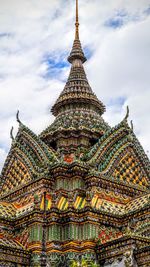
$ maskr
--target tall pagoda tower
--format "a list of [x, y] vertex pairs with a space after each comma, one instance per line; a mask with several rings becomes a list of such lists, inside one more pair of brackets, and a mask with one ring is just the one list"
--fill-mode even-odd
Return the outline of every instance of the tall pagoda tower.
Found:
[[134, 133], [133, 128], [128, 125], [128, 109], [126, 116], [119, 124], [112, 128], [104, 120], [102, 116], [105, 111], [105, 106], [96, 96], [90, 86], [83, 65], [86, 60], [80, 41], [79, 36], [78, 1], [76, 0], [76, 12], [75, 37], [72, 49], [68, 59], [71, 65], [70, 73], [64, 89], [53, 106], [51, 111], [55, 118], [53, 123], [38, 136], [20, 121], [18, 112], [17, 117], [19, 128], [16, 138], [12, 138], [12, 144], [1, 173], [0, 208], [0, 266], [5, 267], [23, 266], [40, 267], [75, 267], [79, 266], [90, 267], [99, 266], [112, 267], [116, 266], [121, 267], [150, 267], [150, 162]]

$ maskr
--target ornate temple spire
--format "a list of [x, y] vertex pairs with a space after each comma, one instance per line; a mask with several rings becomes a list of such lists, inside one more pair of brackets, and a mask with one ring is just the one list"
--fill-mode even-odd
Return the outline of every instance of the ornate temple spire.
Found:
[[82, 48], [79, 37], [79, 19], [78, 4], [78, 0], [76, 0], [76, 15], [75, 30], [75, 39], [73, 45], [72, 50], [69, 57], [68, 56], [68, 60], [71, 64], [72, 63], [74, 59], [80, 59], [82, 62], [83, 63], [87, 60], [82, 49]]
[[84, 105], [84, 108], [92, 110], [94, 110], [101, 115], [105, 112], [105, 107], [103, 104], [97, 97], [93, 92], [89, 84], [83, 67], [83, 63], [87, 60], [82, 49], [82, 48], [79, 37], [79, 27], [78, 4], [78, 0], [76, 0], [76, 11], [75, 32], [75, 38], [71, 52], [68, 58], [68, 60], [72, 65], [69, 76], [64, 89], [60, 95], [56, 102], [52, 108], [52, 112], [55, 117], [66, 110], [75, 108], [80, 105], [80, 107]]

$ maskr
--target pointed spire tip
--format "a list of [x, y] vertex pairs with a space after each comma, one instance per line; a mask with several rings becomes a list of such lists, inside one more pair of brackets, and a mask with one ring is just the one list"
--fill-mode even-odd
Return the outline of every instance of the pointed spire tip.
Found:
[[76, 16], [75, 29], [76, 27], [75, 34], [75, 39], [79, 39], [79, 17], [78, 13], [79, 15], [78, 8], [78, 0], [76, 0]]
[[80, 59], [83, 64], [86, 60], [87, 60], [82, 49], [82, 48], [79, 37], [79, 13], [78, 0], [76, 0], [76, 12], [75, 29], [75, 38], [71, 52], [68, 58], [68, 61], [72, 64], [75, 59]]

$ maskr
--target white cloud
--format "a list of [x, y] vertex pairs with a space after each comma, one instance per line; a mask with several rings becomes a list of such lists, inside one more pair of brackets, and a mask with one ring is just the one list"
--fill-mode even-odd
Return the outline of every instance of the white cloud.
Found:
[[150, 95], [150, 77], [149, 73], [150, 65], [149, 59], [150, 55], [150, 39], [149, 35], [150, 21], [150, 17], [145, 18], [147, 19], [138, 22], [129, 24], [117, 30], [113, 31], [104, 38], [100, 47], [96, 50], [94, 55], [89, 64], [88, 69], [90, 75], [90, 79], [97, 94], [106, 104], [110, 102], [110, 99], [120, 98], [124, 97], [125, 101], [123, 106], [121, 106], [118, 100], [118, 106], [115, 100], [115, 106], [108, 106], [108, 113], [105, 114], [110, 123], [116, 124], [122, 118], [125, 111], [125, 106], [129, 105], [131, 112], [130, 118], [133, 119], [135, 126], [135, 131], [138, 135], [146, 151], [149, 150], [150, 146], [148, 138], [150, 131], [149, 119], [150, 107], [149, 103]]
[[[0, 163], [1, 167], [10, 146], [10, 141], [9, 134], [11, 126], [15, 125], [15, 133], [17, 130], [17, 125], [15, 119], [16, 112], [19, 108], [22, 120], [33, 130], [38, 133], [48, 125], [53, 119], [49, 111], [51, 106], [63, 87], [63, 81], [67, 76], [69, 68], [65, 66], [63, 70], [57, 70], [59, 65], [53, 66], [48, 65], [47, 56], [53, 62], [57, 63], [61, 60], [65, 60], [72, 44], [74, 33], [74, 7], [75, 1], [63, 0], [49, 0], [45, 1], [41, 0], [22, 0], [4, 1], [0, 0], [0, 10], [1, 14], [0, 23], [0, 120], [1, 124], [0, 137]], [[149, 73], [150, 65], [149, 61], [150, 51], [150, 39], [149, 35], [150, 19], [145, 11], [149, 6], [149, 1], [145, 0], [140, 1], [136, 0], [112, 0], [106, 1], [92, 0], [80, 0], [81, 39], [83, 44], [93, 51], [93, 55], [86, 65], [88, 77], [93, 89], [96, 93], [108, 106], [105, 117], [112, 124], [118, 123], [121, 119], [125, 111], [125, 105], [130, 104], [131, 116], [135, 125], [135, 130], [145, 149], [150, 151], [150, 146], [148, 138], [150, 130], [149, 121], [149, 115], [150, 109], [149, 105], [150, 93], [149, 87], [150, 81]], [[106, 21], [124, 13], [124, 22], [123, 27], [116, 29], [104, 26]], [[123, 102], [121, 98], [125, 98]]]

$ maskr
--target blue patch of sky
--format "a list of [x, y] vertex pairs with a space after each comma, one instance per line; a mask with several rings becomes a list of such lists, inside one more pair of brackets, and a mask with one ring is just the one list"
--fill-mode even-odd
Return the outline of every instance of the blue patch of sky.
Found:
[[104, 23], [104, 26], [107, 27], [115, 29], [120, 28], [125, 24], [128, 19], [129, 14], [128, 13], [126, 10], [122, 9], [121, 10], [117, 10], [114, 15], [115, 16], [111, 16], [113, 17], [107, 19]]
[[84, 53], [87, 59], [90, 59], [92, 57], [93, 53], [92, 49], [90, 48], [88, 47], [90, 46], [85, 46], [83, 50], [84, 50]]
[[130, 14], [125, 10], [124, 9], [116, 11], [116, 12], [113, 16], [109, 18], [104, 22], [104, 26], [107, 27], [114, 29], [120, 28], [126, 24], [127, 23], [131, 21], [136, 22], [141, 21], [141, 19], [143, 19], [142, 13], [143, 14], [149, 17], [150, 13], [150, 7], [149, 5], [145, 10], [141, 10], [141, 12], [135, 11], [135, 13], [131, 14]]
[[119, 97], [117, 98], [113, 98], [109, 99], [108, 106], [117, 106], [121, 108], [125, 103], [126, 101], [126, 97]]
[[116, 11], [116, 16], [121, 17], [123, 18], [128, 16], [128, 12], [124, 9], [121, 9]]
[[65, 68], [69, 66], [69, 63], [66, 58], [68, 57], [64, 57], [64, 55], [60, 57], [58, 57], [58, 58], [53, 55], [46, 55], [43, 60], [43, 61], [47, 66], [47, 70], [45, 74], [41, 76], [46, 79], [53, 77], [51, 78], [58, 78], [59, 74], [61, 74], [61, 73]]
[[144, 10], [144, 14], [148, 16], [150, 15], [150, 5], [148, 8]]
[[59, 60], [61, 61], [55, 61], [55, 60], [51, 58], [51, 60], [49, 57], [49, 60], [48, 58], [46, 62], [47, 64], [50, 68], [56, 68], [62, 70], [60, 69], [64, 68], [68, 66], [68, 63], [64, 61]]
[[111, 18], [107, 20], [104, 25], [107, 27], [114, 28], [114, 29], [122, 27], [124, 23], [123, 19], [119, 18]]
[[10, 33], [4, 32], [0, 32], [0, 38], [11, 37], [13, 35]]

